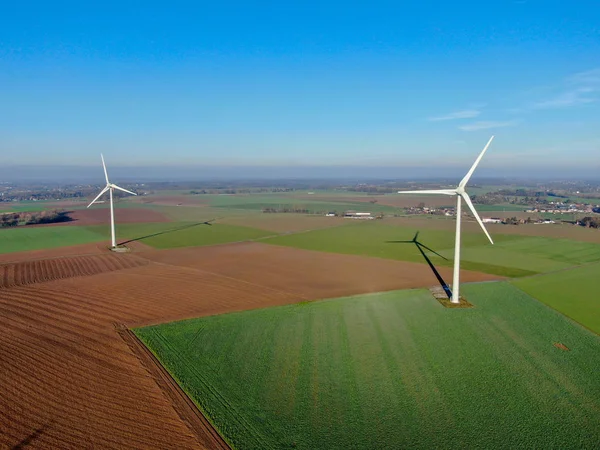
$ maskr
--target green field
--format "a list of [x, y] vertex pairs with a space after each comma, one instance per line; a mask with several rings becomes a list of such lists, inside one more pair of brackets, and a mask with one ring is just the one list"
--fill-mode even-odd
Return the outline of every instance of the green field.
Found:
[[[130, 240], [136, 240], [156, 248], [168, 248], [209, 245], [262, 238], [273, 233], [253, 228], [224, 224], [202, 225], [197, 222], [165, 222], [161, 223], [142, 223], [116, 224], [117, 243], [123, 243]], [[110, 245], [110, 229], [107, 225], [85, 226], [71, 226], [21, 227], [0, 229], [0, 253], [5, 253], [54, 248], [103, 241]]]
[[247, 227], [216, 223], [211, 226], [200, 224], [196, 222], [178, 222], [180, 223], [140, 224], [125, 224], [118, 227], [119, 241], [134, 239], [156, 248], [160, 249], [182, 247], [210, 245], [261, 238], [273, 234], [269, 232]]
[[[495, 245], [490, 245], [483, 233], [472, 233], [462, 232], [461, 268], [511, 277], [517, 277], [561, 269], [574, 265], [600, 260], [600, 245], [563, 239], [497, 234], [493, 236]], [[387, 241], [410, 240], [419, 229], [387, 225], [381, 222], [372, 221], [353, 224], [339, 228], [323, 229], [300, 234], [274, 237], [265, 241], [271, 244], [282, 245], [312, 250], [362, 255], [418, 262], [424, 262], [422, 257], [415, 245], [409, 244], [391, 243]], [[443, 230], [423, 229], [418, 240], [449, 260], [444, 260], [434, 254], [430, 254], [433, 264], [451, 267], [454, 250], [454, 233]]]
[[542, 275], [516, 280], [512, 283], [530, 295], [559, 311], [599, 334], [600, 334], [600, 264], [597, 263], [555, 273]]
[[[130, 240], [135, 240], [159, 249], [208, 245], [262, 238], [271, 234], [265, 231], [247, 227], [216, 223], [212, 225], [205, 225], [199, 222], [164, 222], [160, 223], [132, 223], [116, 225], [117, 243], [123, 243]], [[109, 240], [110, 236], [109, 226], [99, 225], [85, 227]]]
[[34, 250], [55, 248], [101, 241], [107, 238], [86, 227], [63, 226], [31, 227], [23, 226], [22, 227], [8, 228], [0, 229], [0, 253], [7, 253]]
[[[234, 448], [244, 449], [297, 448], [307, 449], [358, 448], [595, 448], [600, 439], [600, 385], [597, 371], [600, 366], [600, 338], [506, 282], [464, 285], [463, 291], [475, 309], [445, 309], [424, 290], [397, 291], [214, 316], [148, 327], [135, 330]], [[571, 351], [559, 350], [553, 343], [565, 344]]]
[[[201, 198], [209, 200], [209, 204], [213, 207], [250, 210], [261, 210], [266, 207], [279, 208], [277, 207], [300, 208], [306, 209], [312, 212], [322, 212], [335, 211], [342, 213], [347, 210], [369, 211], [375, 213], [379, 212], [390, 213], [397, 213], [402, 209], [394, 207], [375, 203], [351, 201], [343, 195], [339, 195], [339, 200], [322, 200], [316, 199], [297, 198], [291, 195], [248, 195], [244, 196], [240, 195], [233, 196], [227, 195], [203, 195]], [[365, 200], [371, 197], [365, 196]], [[377, 200], [377, 196], [372, 199]]]

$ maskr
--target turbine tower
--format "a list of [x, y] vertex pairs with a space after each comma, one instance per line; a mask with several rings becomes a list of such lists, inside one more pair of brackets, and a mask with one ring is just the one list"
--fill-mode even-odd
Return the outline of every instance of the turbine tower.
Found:
[[113, 249], [117, 247], [116, 243], [115, 228], [114, 214], [113, 197], [113, 192], [115, 189], [134, 195], [138, 195], [135, 193], [120, 187], [114, 184], [110, 183], [107, 173], [105, 162], [102, 153], [101, 156], [106, 181], [106, 185], [98, 195], [87, 207], [88, 208], [98, 200], [104, 193], [109, 192], [110, 204], [111, 231], [111, 248]]
[[460, 298], [459, 293], [460, 257], [461, 210], [462, 200], [466, 203], [492, 245], [494, 243], [483, 223], [476, 211], [472, 202], [465, 188], [469, 180], [483, 156], [493, 140], [494, 136], [492, 136], [466, 175], [455, 189], [437, 190], [405, 191], [399, 191], [398, 194], [423, 194], [444, 195], [457, 196], [456, 211], [455, 253], [454, 257], [453, 278], [451, 303], [459, 303]]

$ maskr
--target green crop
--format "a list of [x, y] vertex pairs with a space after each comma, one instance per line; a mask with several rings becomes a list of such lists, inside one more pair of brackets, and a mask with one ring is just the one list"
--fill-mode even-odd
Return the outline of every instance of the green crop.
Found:
[[230, 443], [240, 449], [300, 448], [304, 449], [365, 448], [594, 448], [600, 440], [600, 385], [597, 372], [600, 362], [600, 338], [507, 283], [465, 284], [463, 293], [475, 307], [470, 309], [445, 309], [425, 290], [397, 291], [214, 316], [143, 328], [135, 330]]

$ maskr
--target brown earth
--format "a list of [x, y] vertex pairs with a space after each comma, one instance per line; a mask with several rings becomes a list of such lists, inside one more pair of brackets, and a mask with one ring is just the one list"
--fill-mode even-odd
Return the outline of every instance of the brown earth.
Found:
[[[253, 242], [214, 246], [165, 250], [139, 254], [153, 261], [197, 269], [293, 293], [308, 299], [315, 299], [389, 290], [421, 287], [438, 284], [431, 270], [424, 264], [376, 258], [304, 250]], [[501, 279], [497, 276], [463, 270], [461, 274], [463, 282], [494, 280]], [[452, 268], [438, 267], [438, 271], [444, 279], [450, 281], [452, 276]]]
[[148, 347], [137, 337], [133, 331], [120, 324], [116, 324], [115, 327], [121, 337], [127, 344], [135, 355], [139, 358], [143, 365], [148, 370], [164, 393], [169, 397], [174, 408], [179, 415], [207, 447], [214, 449], [230, 449], [229, 445], [200, 411], [193, 401], [183, 390]]
[[181, 419], [169, 399], [114, 328], [114, 323], [137, 324], [154, 323], [189, 317], [299, 301], [298, 297], [251, 284], [183, 268], [150, 264], [145, 266], [87, 277], [82, 277], [0, 290], [0, 384], [2, 391], [0, 398], [0, 448], [10, 448], [31, 438], [30, 447], [47, 448], [213, 448], [210, 433], [199, 436]]
[[[109, 249], [110, 241], [101, 242], [62, 247], [47, 249], [34, 250], [23, 252], [15, 252], [0, 254], [0, 264], [41, 259], [45, 259], [69, 256], [78, 256], [108, 253], [112, 253]], [[144, 251], [152, 250], [152, 247], [137, 241], [132, 241], [126, 244], [133, 252]]]
[[[136, 266], [98, 274], [0, 289], [0, 387], [0, 448], [28, 445], [35, 448], [215, 448], [215, 437], [206, 424], [183, 412], [184, 407], [164, 385], [169, 382], [155, 372], [119, 333], [114, 324], [124, 324], [129, 327], [160, 323], [187, 318], [297, 302], [302, 300], [433, 284], [435, 280], [426, 265], [307, 251], [267, 245], [244, 243], [192, 249], [152, 251], [129, 254], [106, 253], [92, 257], [62, 258], [61, 264], [72, 265], [98, 257], [112, 268], [122, 265]], [[464, 271], [464, 281], [494, 277]], [[150, 260], [143, 267], [137, 264], [140, 257]], [[449, 270], [443, 269], [442, 276], [449, 276]]]
[[31, 284], [72, 277], [92, 275], [146, 265], [148, 264], [148, 260], [130, 255], [120, 254], [111, 254], [107, 252], [102, 254], [45, 259], [40, 259], [0, 265], [0, 289], [16, 286]]

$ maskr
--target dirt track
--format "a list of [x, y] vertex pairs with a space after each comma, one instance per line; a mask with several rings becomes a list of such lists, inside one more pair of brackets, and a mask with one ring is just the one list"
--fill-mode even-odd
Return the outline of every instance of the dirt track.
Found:
[[[211, 430], [182, 411], [185, 405], [178, 403], [174, 406], [174, 398], [164, 386], [165, 380], [144, 365], [115, 329], [114, 323], [122, 323], [129, 327], [254, 308], [293, 303], [309, 298], [313, 299], [411, 286], [432, 284], [428, 266], [367, 258], [312, 252], [259, 244], [232, 244], [195, 249], [159, 251], [120, 255], [106, 253], [102, 258], [119, 259], [105, 264], [124, 264], [122, 260], [129, 259], [132, 267], [99, 274], [0, 289], [0, 387], [0, 448], [9, 448], [24, 442], [33, 448], [213, 448], [215, 436]], [[149, 260], [145, 266], [137, 266], [140, 256]]]

